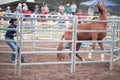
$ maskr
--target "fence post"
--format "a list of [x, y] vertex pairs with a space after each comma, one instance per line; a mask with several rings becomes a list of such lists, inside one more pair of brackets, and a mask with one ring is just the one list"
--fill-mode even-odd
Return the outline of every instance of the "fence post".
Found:
[[[118, 47], [120, 47], [120, 31], [118, 31], [118, 39], [119, 39], [118, 43]], [[120, 57], [120, 50], [118, 50], [118, 56]], [[120, 59], [118, 60], [118, 64], [120, 67]], [[120, 26], [119, 28], [120, 24], [118, 27], [118, 30], [120, 30]]]
[[20, 13], [20, 19], [19, 17], [20, 23], [20, 50], [18, 58], [19, 59], [18, 64], [18, 74], [21, 74], [21, 60], [22, 48], [22, 39], [23, 31], [22, 33], [23, 23], [23, 17]]
[[[19, 33], [20, 25], [18, 25], [17, 29], [17, 33], [16, 40], [17, 38], [16, 43], [16, 48], [17, 46], [15, 57], [16, 55], [15, 64], [15, 72], [13, 73], [18, 74], [18, 65], [19, 57], [18, 59], [19, 55], [18, 53], [19, 43]], [[18, 18], [16, 17], [13, 18], [17, 18], [18, 22], [19, 21], [19, 17], [20, 18], [19, 16]]]
[[77, 34], [76, 36], [76, 30], [78, 21], [77, 20], [77, 16], [74, 16], [73, 19], [73, 25], [72, 38], [72, 50], [71, 63], [72, 61], [71, 66], [71, 73], [75, 72], [76, 60], [76, 38]]
[[113, 60], [114, 48], [114, 41], [115, 37], [114, 39], [114, 34], [115, 30], [114, 32], [115, 21], [115, 17], [114, 17], [113, 21], [112, 24], [113, 22], [112, 31], [112, 37], [111, 35], [112, 39], [111, 49], [112, 47], [111, 51], [110, 58], [110, 71], [112, 71], [113, 65]]
[[[35, 35], [36, 31], [33, 30], [31, 33], [32, 37], [30, 38], [34, 41], [35, 41]], [[33, 42], [34, 43], [30, 43], [32, 44], [31, 49], [31, 51], [35, 51], [35, 45], [36, 47], [35, 42]]]

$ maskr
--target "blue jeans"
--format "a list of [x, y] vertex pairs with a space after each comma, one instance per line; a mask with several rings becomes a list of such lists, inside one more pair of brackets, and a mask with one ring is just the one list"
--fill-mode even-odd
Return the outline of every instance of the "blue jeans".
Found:
[[[16, 42], [7, 41], [6, 43], [9, 45], [13, 52], [16, 52], [17, 48]], [[11, 55], [11, 59], [13, 62], [16, 58], [16, 55], [14, 54]], [[25, 56], [21, 55], [21, 61], [24, 61], [24, 57]], [[11, 39], [7, 37], [4, 39], [9, 40], [13, 40], [15, 39]], [[20, 47], [18, 47], [18, 55], [20, 52]]]

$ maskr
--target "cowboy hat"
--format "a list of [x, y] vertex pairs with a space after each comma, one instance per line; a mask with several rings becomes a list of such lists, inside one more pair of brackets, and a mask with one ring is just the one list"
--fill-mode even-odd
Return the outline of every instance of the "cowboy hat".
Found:
[[9, 22], [10, 23], [14, 23], [12, 22], [17, 21], [17, 19], [16, 18], [12, 18]]

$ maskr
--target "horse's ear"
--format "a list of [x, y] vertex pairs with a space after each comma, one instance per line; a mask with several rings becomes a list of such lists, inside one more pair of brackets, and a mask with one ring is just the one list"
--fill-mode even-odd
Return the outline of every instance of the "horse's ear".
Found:
[[96, 5], [100, 4], [98, 3], [100, 2], [96, 2]]

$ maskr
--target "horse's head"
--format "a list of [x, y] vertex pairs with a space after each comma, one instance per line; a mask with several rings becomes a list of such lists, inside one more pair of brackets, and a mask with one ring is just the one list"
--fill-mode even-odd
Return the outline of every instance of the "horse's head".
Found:
[[98, 2], [97, 5], [99, 12], [99, 13], [103, 14], [102, 13], [106, 11], [106, 5], [105, 7], [104, 3], [102, 3]]

